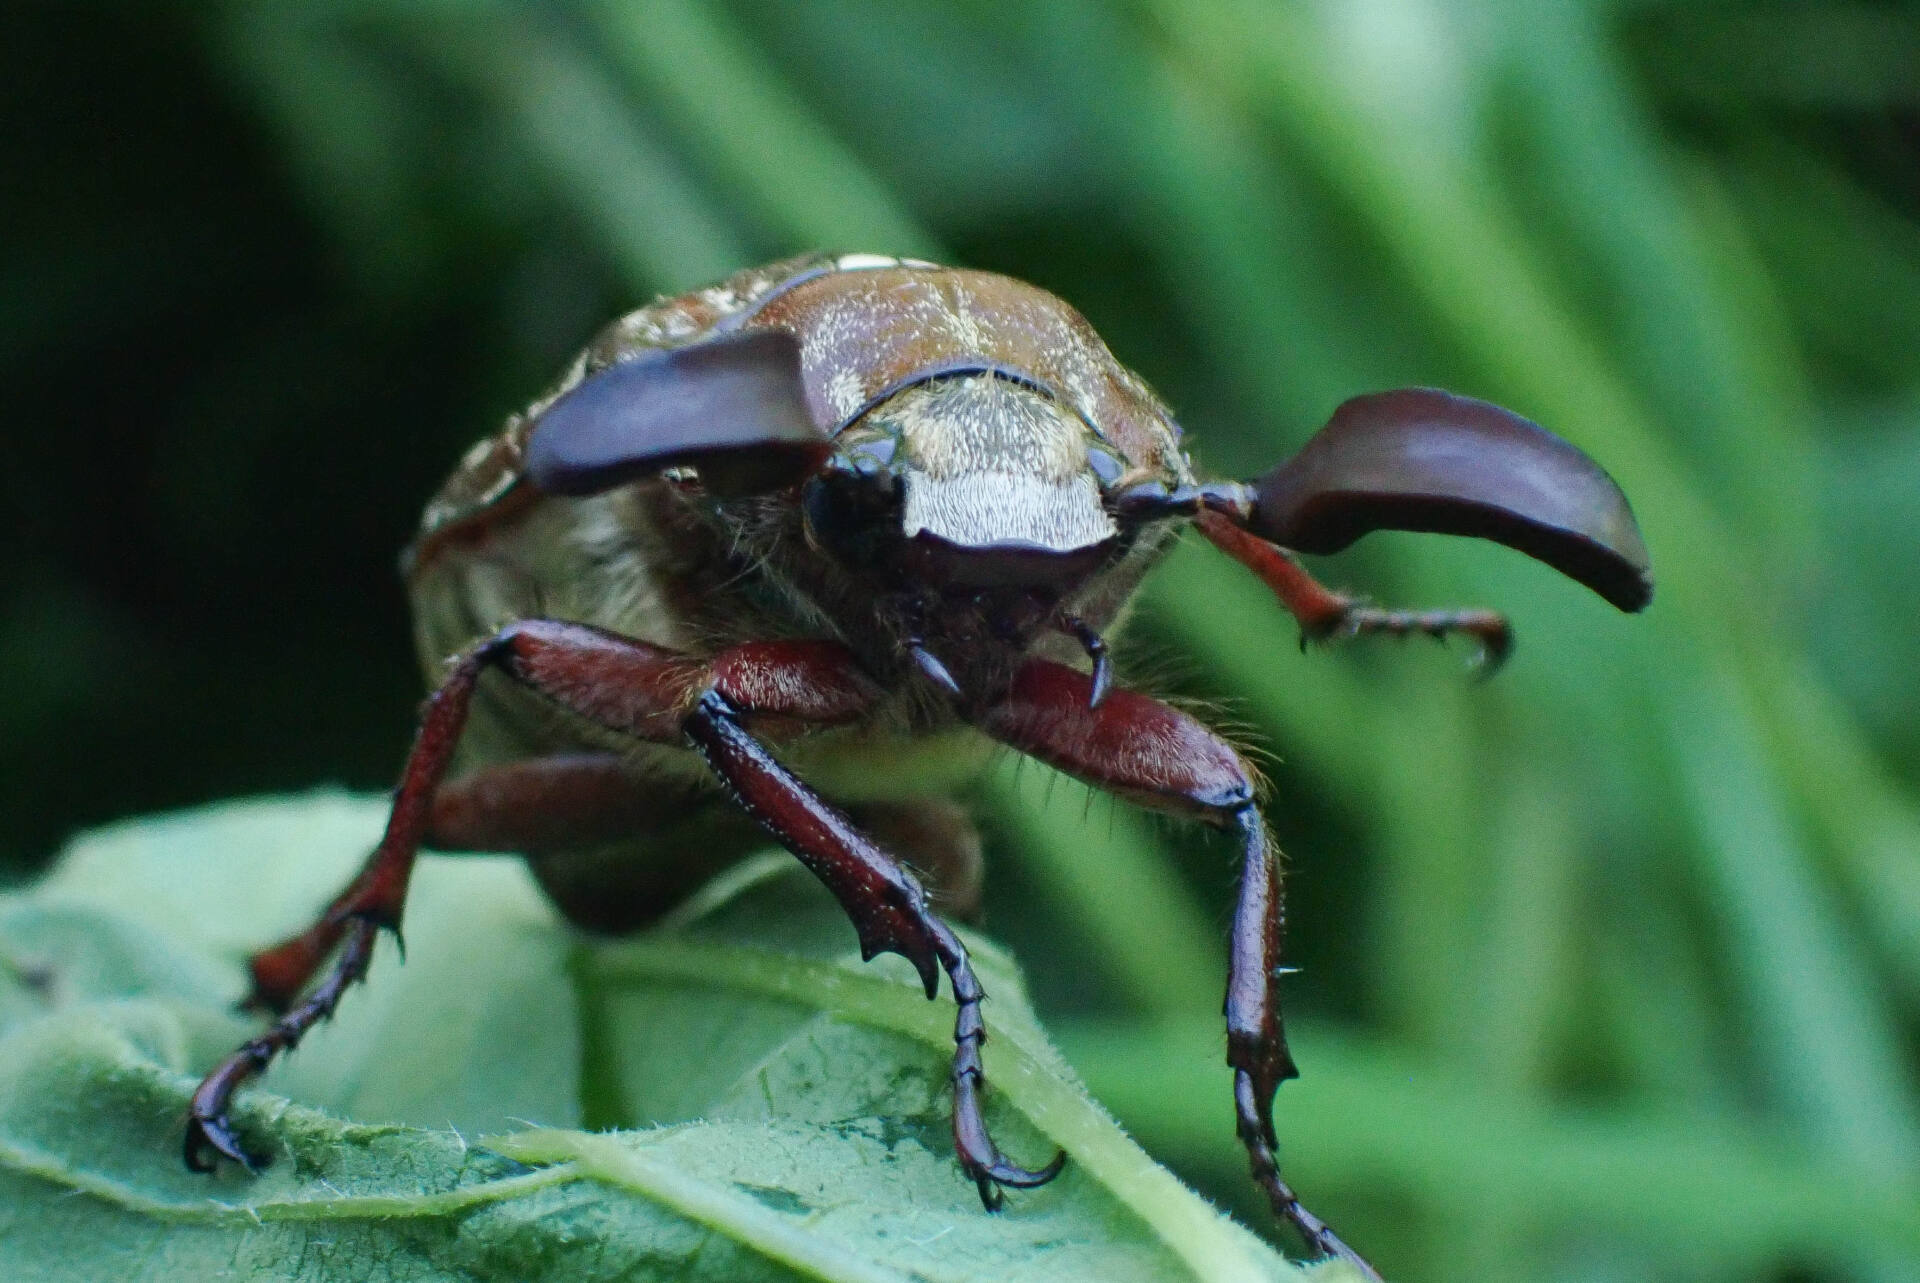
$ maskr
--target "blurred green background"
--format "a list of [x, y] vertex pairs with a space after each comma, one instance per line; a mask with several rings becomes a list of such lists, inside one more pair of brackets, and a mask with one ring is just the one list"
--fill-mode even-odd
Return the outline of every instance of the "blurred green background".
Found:
[[[1894, 1279], [1920, 1276], [1920, 540], [1920, 10], [1911, 5], [1386, 0], [892, 3], [502, 2], [15, 3], [0, 50], [0, 372], [8, 404], [0, 597], [0, 845], [22, 875], [77, 827], [144, 810], [331, 780], [380, 789], [398, 769], [418, 692], [394, 562], [423, 501], [467, 444], [545, 384], [602, 320], [751, 263], [816, 247], [912, 253], [1022, 275], [1066, 297], [1176, 406], [1202, 464], [1219, 476], [1264, 470], [1355, 391], [1430, 382], [1508, 403], [1588, 448], [1633, 496], [1661, 584], [1649, 615], [1629, 620], [1515, 553], [1443, 539], [1380, 535], [1320, 573], [1389, 603], [1505, 606], [1520, 646], [1498, 681], [1470, 681], [1460, 651], [1379, 641], [1305, 655], [1262, 587], [1209, 551], [1185, 546], [1155, 579], [1122, 651], [1136, 682], [1213, 701], [1272, 755], [1273, 815], [1293, 861], [1292, 1002], [1305, 1077], [1280, 1095], [1287, 1166], [1309, 1201], [1398, 1279]], [[991, 928], [1019, 950], [1045, 1013], [1097, 1093], [1183, 1174], [1263, 1228], [1233, 1137], [1216, 1021], [1231, 852], [1025, 769], [991, 778]]]

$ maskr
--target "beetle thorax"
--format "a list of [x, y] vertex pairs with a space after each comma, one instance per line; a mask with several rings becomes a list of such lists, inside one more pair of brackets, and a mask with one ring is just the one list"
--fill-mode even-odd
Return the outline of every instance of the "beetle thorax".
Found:
[[1087, 463], [1090, 432], [1082, 420], [1049, 397], [1001, 378], [984, 375], [923, 384], [903, 392], [884, 405], [876, 417], [897, 426], [901, 441], [902, 533], [907, 539], [933, 542], [966, 556], [1075, 554], [1113, 539], [1116, 526], [1103, 507], [1098, 480]]

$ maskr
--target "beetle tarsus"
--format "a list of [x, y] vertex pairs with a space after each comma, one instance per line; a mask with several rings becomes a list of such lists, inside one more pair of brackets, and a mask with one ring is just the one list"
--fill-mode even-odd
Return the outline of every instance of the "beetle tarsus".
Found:
[[1476, 609], [1419, 611], [1384, 609], [1368, 606], [1317, 581], [1296, 558], [1284, 549], [1244, 529], [1218, 511], [1206, 508], [1195, 517], [1195, 524], [1209, 541], [1255, 573], [1300, 624], [1302, 651], [1312, 642], [1339, 640], [1376, 632], [1403, 637], [1417, 631], [1441, 640], [1457, 632], [1476, 638], [1481, 648], [1481, 677], [1492, 676], [1512, 652], [1512, 630], [1505, 617], [1497, 612]]
[[949, 976], [956, 999], [955, 1052], [951, 1076], [954, 1092], [953, 1132], [957, 1156], [965, 1173], [975, 1180], [985, 1210], [996, 1213], [1005, 1204], [1001, 1187], [1034, 1188], [1047, 1183], [1060, 1173], [1067, 1157], [1062, 1150], [1040, 1169], [1027, 1169], [1009, 1161], [999, 1151], [986, 1128], [982, 1096], [986, 1083], [980, 1052], [987, 1035], [980, 1008], [985, 996], [963, 945], [946, 925], [932, 918], [929, 934], [936, 954]]
[[1023, 1168], [1002, 1158], [986, 1165], [980, 1169], [982, 1178], [996, 1186], [1027, 1189], [1041, 1187], [1055, 1179], [1065, 1167], [1066, 1155], [1064, 1151], [1056, 1151], [1055, 1157], [1043, 1167], [1038, 1169]]
[[1511, 626], [1503, 615], [1496, 612], [1476, 609], [1420, 611], [1387, 610], [1369, 607], [1350, 606], [1330, 637], [1344, 638], [1377, 632], [1403, 638], [1418, 632], [1439, 641], [1456, 634], [1467, 634], [1479, 644], [1479, 654], [1476, 662], [1483, 680], [1497, 672], [1511, 655], [1513, 642]]
[[1253, 1082], [1253, 1076], [1244, 1069], [1235, 1072], [1235, 1092], [1238, 1133], [1249, 1154], [1251, 1175], [1265, 1194], [1275, 1215], [1290, 1224], [1312, 1251], [1347, 1261], [1370, 1283], [1384, 1283], [1380, 1275], [1363, 1256], [1347, 1245], [1325, 1222], [1304, 1207], [1295, 1193], [1279, 1174], [1275, 1154], [1277, 1147], [1271, 1116], [1271, 1095]]
[[219, 1158], [223, 1157], [239, 1165], [250, 1173], [257, 1173], [261, 1165], [242, 1145], [233, 1131], [228, 1117], [224, 1112], [210, 1118], [191, 1117], [184, 1137], [183, 1158], [187, 1169], [197, 1173], [210, 1173], [216, 1170]]
[[235, 1162], [251, 1172], [257, 1172], [267, 1161], [249, 1152], [237, 1138], [229, 1113], [232, 1097], [243, 1084], [266, 1068], [277, 1056], [296, 1047], [310, 1028], [332, 1017], [348, 987], [364, 979], [382, 926], [370, 917], [352, 917], [344, 926], [345, 945], [331, 972], [309, 997], [275, 1021], [266, 1032], [246, 1042], [206, 1076], [192, 1097], [182, 1155], [189, 1170], [211, 1173], [218, 1163], [207, 1151]]

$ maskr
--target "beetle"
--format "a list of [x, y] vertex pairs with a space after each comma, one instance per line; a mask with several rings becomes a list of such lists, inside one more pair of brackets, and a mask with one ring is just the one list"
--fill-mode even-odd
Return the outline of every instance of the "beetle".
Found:
[[253, 1162], [228, 1117], [232, 1093], [327, 1016], [366, 971], [380, 931], [399, 931], [411, 869], [421, 847], [519, 852], [562, 913], [593, 931], [638, 929], [772, 835], [822, 881], [852, 918], [862, 955], [903, 954], [934, 999], [944, 973], [956, 1003], [952, 1125], [956, 1157], [987, 1208], [1058, 1173], [1065, 1155], [1029, 1169], [1000, 1153], [983, 1122], [983, 992], [961, 943], [912, 867], [936, 887], [944, 911], [966, 919], [979, 903], [978, 840], [946, 793], [951, 764], [1005, 745], [1144, 806], [1230, 831], [1243, 850], [1225, 1006], [1237, 1125], [1256, 1182], [1311, 1248], [1369, 1266], [1302, 1204], [1279, 1173], [1271, 1108], [1277, 1085], [1294, 1074], [1276, 994], [1283, 921], [1281, 871], [1241, 752], [1192, 716], [1114, 683], [1105, 639], [1145, 574], [1186, 524], [1264, 580], [1311, 640], [1375, 632], [1474, 636], [1491, 668], [1511, 645], [1506, 619], [1490, 611], [1384, 611], [1321, 586], [1292, 554], [1336, 552], [1380, 528], [1484, 536], [1547, 562], [1627, 612], [1643, 609], [1653, 592], [1647, 554], [1625, 495], [1598, 465], [1570, 444], [1499, 406], [1426, 388], [1356, 396], [1290, 460], [1249, 484], [1200, 480], [1169, 411], [1064, 301], [1012, 277], [874, 255], [789, 259], [638, 310], [605, 328], [546, 395], [472, 450], [432, 501], [404, 561], [421, 661], [434, 683], [381, 840], [359, 873], [307, 930], [251, 957], [252, 1000], [279, 1019], [210, 1072], [192, 1099], [184, 1149], [190, 1168]]

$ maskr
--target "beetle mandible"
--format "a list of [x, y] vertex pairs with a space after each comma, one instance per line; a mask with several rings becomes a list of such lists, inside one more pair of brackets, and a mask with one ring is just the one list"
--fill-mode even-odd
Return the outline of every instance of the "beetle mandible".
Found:
[[998, 1151], [983, 1122], [982, 993], [964, 948], [906, 865], [923, 871], [962, 918], [979, 902], [978, 838], [940, 788], [955, 742], [1008, 746], [1142, 805], [1236, 833], [1244, 850], [1224, 1006], [1239, 1134], [1266, 1197], [1312, 1247], [1373, 1271], [1300, 1202], [1278, 1173], [1271, 1105], [1278, 1083], [1294, 1075], [1275, 990], [1283, 923], [1281, 873], [1241, 754], [1193, 717], [1112, 682], [1104, 634], [1183, 524], [1256, 572], [1312, 640], [1372, 632], [1473, 635], [1495, 665], [1510, 646], [1506, 620], [1492, 612], [1379, 610], [1322, 587], [1291, 554], [1333, 552], [1382, 527], [1485, 536], [1547, 562], [1629, 612], [1651, 599], [1649, 562], [1628, 503], [1612, 479], [1581, 451], [1508, 410], [1427, 388], [1350, 399], [1298, 454], [1250, 484], [1198, 480], [1170, 413], [1071, 307], [1037, 287], [1003, 276], [867, 254], [787, 260], [639, 310], [604, 329], [546, 396], [470, 453], [431, 503], [405, 563], [421, 659], [435, 682], [382, 839], [359, 874], [306, 931], [251, 957], [253, 1000], [280, 1018], [207, 1075], [191, 1102], [185, 1161], [206, 1170], [218, 1155], [252, 1166], [227, 1114], [232, 1093], [323, 1018], [366, 972], [379, 931], [399, 929], [411, 870], [421, 846], [523, 852], [545, 891], [574, 923], [609, 932], [641, 927], [772, 834], [829, 888], [854, 922], [863, 956], [897, 951], [917, 968], [931, 1000], [944, 973], [956, 1002], [952, 1124], [957, 1158], [990, 1210], [1006, 1188], [1046, 1183], [1065, 1158], [1027, 1169]]

